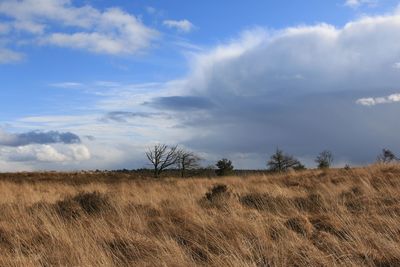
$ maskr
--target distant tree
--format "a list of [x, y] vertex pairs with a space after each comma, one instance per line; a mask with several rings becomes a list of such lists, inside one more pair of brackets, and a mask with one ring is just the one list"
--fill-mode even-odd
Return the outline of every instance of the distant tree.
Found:
[[201, 158], [193, 152], [185, 150], [186, 149], [179, 149], [177, 152], [177, 158], [176, 165], [180, 171], [182, 179], [184, 177], [185, 177], [187, 169], [188, 170], [197, 168], [200, 166], [199, 163], [201, 160]]
[[219, 176], [225, 176], [233, 173], [234, 166], [233, 166], [231, 161], [225, 158], [220, 160], [216, 163], [217, 168], [216, 173]]
[[306, 170], [306, 167], [302, 164], [299, 162], [298, 161], [298, 165], [297, 165], [292, 168], [297, 171]]
[[278, 149], [277, 149], [275, 153], [272, 155], [270, 159], [267, 163], [267, 165], [270, 171], [279, 172], [288, 171], [286, 170], [293, 169], [305, 169], [304, 165], [301, 164], [299, 160], [290, 155], [285, 154], [282, 150]]
[[382, 149], [382, 153], [377, 157], [378, 162], [385, 163], [390, 163], [399, 160], [391, 150], [387, 149]]
[[330, 151], [326, 150], [324, 150], [316, 157], [315, 161], [320, 169], [325, 169], [330, 167], [333, 161], [333, 155]]
[[175, 165], [177, 163], [178, 159], [178, 146], [172, 146], [170, 147], [164, 144], [158, 144], [153, 147], [154, 148], [149, 148], [147, 152], [146, 151], [146, 155], [149, 161], [150, 161], [154, 168], [154, 178], [158, 178], [162, 172], [163, 171], [171, 166]]

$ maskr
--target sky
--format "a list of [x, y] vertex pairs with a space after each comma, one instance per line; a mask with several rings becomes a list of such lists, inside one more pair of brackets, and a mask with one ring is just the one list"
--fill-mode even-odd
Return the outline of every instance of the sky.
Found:
[[333, 152], [335, 166], [368, 164], [374, 162], [381, 149], [387, 148], [400, 153], [400, 125], [397, 118], [400, 112], [400, 1], [388, 0], [270, 0], [239, 1], [135, 0], [130, 1], [80, 0], [0, 0], [0, 171], [64, 170], [141, 168], [149, 167], [144, 152], [156, 143], [177, 144], [200, 155], [206, 167], [221, 158], [230, 158], [236, 168], [253, 169], [266, 169], [266, 161], [277, 148], [297, 157], [308, 167], [315, 167], [314, 159], [319, 152], [327, 149]]

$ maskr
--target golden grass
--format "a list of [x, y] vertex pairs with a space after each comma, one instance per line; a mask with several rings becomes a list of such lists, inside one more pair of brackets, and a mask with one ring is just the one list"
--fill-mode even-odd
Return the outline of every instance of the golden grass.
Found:
[[96, 180], [96, 174], [80, 183], [70, 174], [46, 174], [45, 177], [55, 175], [54, 179], [34, 179], [44, 174], [10, 174], [0, 180], [0, 266], [7, 266], [215, 266], [400, 266], [400, 166], [375, 165], [363, 168], [347, 170], [335, 169], [322, 171], [314, 170], [274, 175], [262, 175], [208, 179], [197, 179], [130, 180], [128, 176], [113, 183]]

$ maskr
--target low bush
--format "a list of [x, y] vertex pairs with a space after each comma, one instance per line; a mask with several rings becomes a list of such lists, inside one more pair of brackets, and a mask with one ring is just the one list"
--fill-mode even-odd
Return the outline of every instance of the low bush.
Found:
[[80, 217], [83, 212], [90, 215], [100, 213], [109, 210], [111, 206], [109, 199], [107, 196], [96, 191], [94, 192], [82, 192], [74, 196], [68, 196], [62, 200], [58, 201], [54, 204], [56, 212], [62, 217], [68, 219], [76, 219]]

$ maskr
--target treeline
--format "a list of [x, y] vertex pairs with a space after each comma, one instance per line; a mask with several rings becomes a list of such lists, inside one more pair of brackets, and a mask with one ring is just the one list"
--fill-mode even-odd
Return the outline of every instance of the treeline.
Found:
[[[179, 173], [179, 177], [198, 176], [196, 175], [210, 176], [214, 175], [221, 176], [232, 175], [238, 173], [234, 168], [231, 160], [224, 158], [216, 162], [215, 166], [201, 167], [200, 163], [203, 159], [194, 152], [178, 147], [178, 145], [173, 146], [169, 146], [165, 144], [156, 144], [145, 153], [147, 158], [152, 166], [151, 172], [155, 178], [160, 177], [161, 173], [166, 172], [173, 174]], [[295, 156], [286, 153], [278, 148], [266, 163], [267, 170], [258, 172], [285, 172], [289, 170], [293, 170], [298, 171], [307, 169]], [[333, 163], [334, 159], [332, 152], [328, 150], [324, 150], [317, 155], [315, 159], [318, 168], [323, 169], [330, 168]], [[377, 161], [383, 163], [389, 163], [399, 161], [393, 152], [388, 149], [383, 149], [381, 153], [377, 156]], [[351, 167], [347, 164], [344, 168], [348, 169]], [[239, 172], [249, 172], [244, 170]]]

